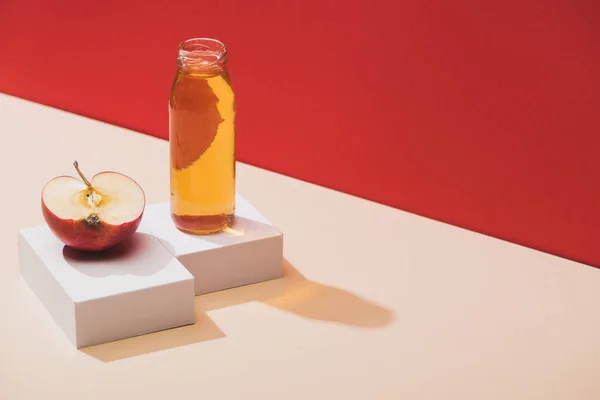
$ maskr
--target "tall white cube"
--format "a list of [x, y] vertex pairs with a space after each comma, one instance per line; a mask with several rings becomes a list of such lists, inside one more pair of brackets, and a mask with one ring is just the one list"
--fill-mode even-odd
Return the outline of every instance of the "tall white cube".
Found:
[[87, 253], [75, 251], [66, 247], [54, 236], [46, 225], [19, 230], [19, 256], [21, 273], [28, 284], [69, 339], [78, 348], [89, 346], [170, 328], [194, 323], [194, 288], [193, 277], [156, 237], [140, 230], [126, 243], [102, 253]]
[[168, 202], [151, 205], [146, 208], [144, 219], [148, 230], [161, 240], [166, 247], [170, 250], [195, 278], [195, 294], [198, 295], [264, 281], [281, 278], [283, 273], [283, 235], [255, 208], [238, 193], [236, 199], [236, 211], [233, 225], [224, 232], [208, 235], [194, 235], [181, 232], [174, 225], [170, 216], [170, 206]]

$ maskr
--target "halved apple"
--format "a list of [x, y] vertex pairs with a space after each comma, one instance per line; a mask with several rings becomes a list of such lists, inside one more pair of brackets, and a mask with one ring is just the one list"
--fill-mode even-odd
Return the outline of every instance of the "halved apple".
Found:
[[133, 235], [139, 227], [145, 207], [145, 195], [142, 189], [134, 180], [127, 176], [116, 172], [108, 171], [99, 173], [92, 178], [91, 182], [87, 180], [80, 170], [76, 160], [74, 166], [82, 181], [71, 176], [59, 176], [49, 181], [42, 190], [42, 207], [43, 215], [51, 231], [66, 245], [77, 250], [92, 251], [99, 251], [107, 249], [125, 240]]

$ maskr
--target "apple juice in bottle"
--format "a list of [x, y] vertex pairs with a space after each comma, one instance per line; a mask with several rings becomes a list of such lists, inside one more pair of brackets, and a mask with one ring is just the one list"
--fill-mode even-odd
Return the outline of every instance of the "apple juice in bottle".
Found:
[[185, 40], [179, 45], [178, 68], [171, 90], [169, 105], [170, 181], [170, 192], [171, 215], [175, 224], [180, 230], [197, 234], [206, 234], [218, 232], [227, 228], [233, 222], [235, 207], [235, 96], [231, 84], [227, 66], [227, 51], [225, 45], [218, 40], [203, 38]]

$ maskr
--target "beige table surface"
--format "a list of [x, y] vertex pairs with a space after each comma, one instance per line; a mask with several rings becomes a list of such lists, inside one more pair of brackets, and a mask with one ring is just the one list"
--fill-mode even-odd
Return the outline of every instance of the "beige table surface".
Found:
[[72, 346], [18, 274], [17, 228], [41, 224], [40, 191], [45, 182], [58, 174], [73, 174], [72, 163], [76, 158], [87, 175], [110, 168], [135, 177], [145, 190], [150, 203], [168, 200], [167, 142], [102, 123], [0, 94], [0, 165], [2, 218], [0, 224], [1, 267], [0, 280], [0, 399], [493, 399], [600, 399], [600, 270], [430, 220], [239, 163], [238, 190], [283, 231], [286, 278], [195, 298], [197, 324], [80, 350]]

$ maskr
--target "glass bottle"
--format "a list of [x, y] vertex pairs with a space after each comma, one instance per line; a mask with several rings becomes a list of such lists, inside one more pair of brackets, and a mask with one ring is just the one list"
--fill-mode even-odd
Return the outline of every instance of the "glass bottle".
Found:
[[169, 119], [171, 216], [177, 228], [188, 233], [201, 234], [215, 233], [226, 229], [233, 221], [235, 209], [235, 117], [236, 110], [235, 99], [227, 67], [227, 50], [224, 44], [218, 40], [206, 38], [193, 38], [180, 43], [177, 60], [178, 68], [171, 90], [169, 105]]

